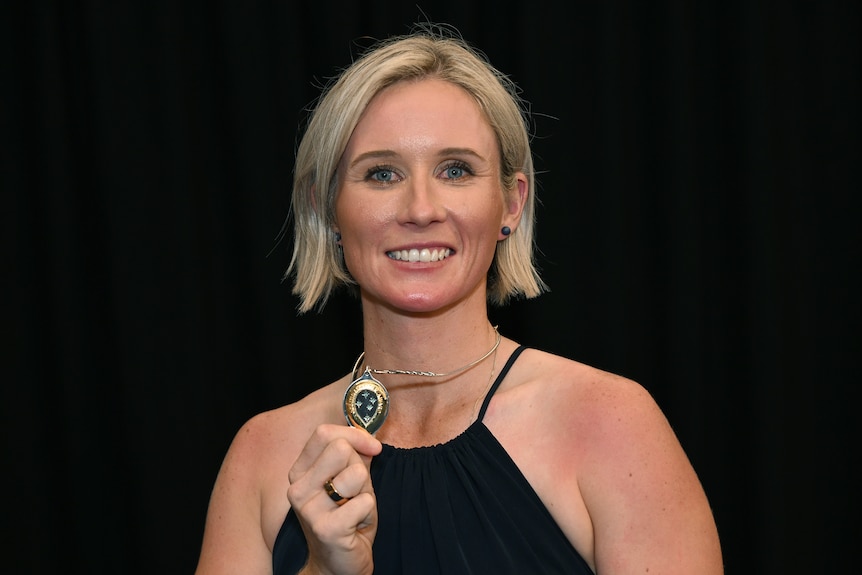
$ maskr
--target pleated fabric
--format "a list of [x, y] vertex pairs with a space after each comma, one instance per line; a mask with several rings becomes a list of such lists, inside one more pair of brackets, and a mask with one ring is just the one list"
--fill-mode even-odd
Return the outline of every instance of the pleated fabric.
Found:
[[[452, 574], [592, 574], [590, 568], [570, 543], [519, 469], [482, 421], [490, 399], [524, 348], [520, 347], [510, 357], [485, 398], [476, 421], [459, 436], [444, 444], [407, 449], [384, 445], [382, 453], [372, 460], [371, 474], [378, 505], [379, 526], [373, 549], [376, 575], [407, 574], [413, 575]], [[296, 515], [290, 510], [278, 535], [273, 550], [273, 571], [275, 575], [296, 574], [307, 560], [307, 545]]]

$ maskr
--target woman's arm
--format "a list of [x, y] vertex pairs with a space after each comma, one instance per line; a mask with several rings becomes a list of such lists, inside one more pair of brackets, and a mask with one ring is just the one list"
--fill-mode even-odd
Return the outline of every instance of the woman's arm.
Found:
[[212, 492], [206, 520], [202, 547], [196, 575], [223, 575], [241, 573], [251, 575], [272, 573], [272, 555], [263, 535], [261, 515], [261, 470], [263, 464], [273, 453], [267, 453], [268, 437], [264, 418], [258, 415], [245, 424], [236, 435], [224, 459]]
[[623, 378], [611, 378], [595, 388], [588, 411], [591, 415], [589, 447], [580, 463], [579, 486], [593, 524], [596, 571], [603, 575], [640, 573], [649, 574], [707, 575], [724, 573], [718, 534], [712, 513], [702, 486], [669, 423], [644, 387]]

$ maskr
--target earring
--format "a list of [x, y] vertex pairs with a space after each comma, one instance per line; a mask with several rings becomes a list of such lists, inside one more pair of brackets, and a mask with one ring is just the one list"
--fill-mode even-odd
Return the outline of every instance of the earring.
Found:
[[510, 235], [512, 231], [510, 227], [508, 226], [503, 226], [501, 230], [501, 232], [504, 236], [508, 236]]
[[336, 231], [335, 233], [334, 231], [334, 237], [336, 242], [340, 242], [342, 238], [341, 233]]

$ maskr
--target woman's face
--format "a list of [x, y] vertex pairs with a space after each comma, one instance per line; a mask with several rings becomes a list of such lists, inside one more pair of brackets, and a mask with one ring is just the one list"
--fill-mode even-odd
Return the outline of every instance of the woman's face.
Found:
[[338, 188], [335, 209], [346, 265], [361, 289], [365, 303], [377, 303], [407, 312], [435, 312], [471, 298], [480, 298], [484, 306], [487, 272], [492, 262], [503, 225], [515, 230], [526, 191], [526, 176], [518, 175], [518, 188], [504, 195], [500, 182], [500, 158], [496, 136], [473, 98], [464, 89], [438, 79], [426, 79], [415, 82], [402, 82], [385, 89], [372, 100], [350, 138], [338, 168]]

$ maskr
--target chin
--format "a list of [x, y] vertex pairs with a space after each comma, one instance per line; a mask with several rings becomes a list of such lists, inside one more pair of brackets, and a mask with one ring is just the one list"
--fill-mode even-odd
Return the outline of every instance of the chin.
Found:
[[452, 297], [442, 297], [438, 294], [418, 293], [402, 294], [402, 295], [388, 299], [389, 304], [391, 307], [411, 313], [432, 313], [451, 306], [454, 302]]

